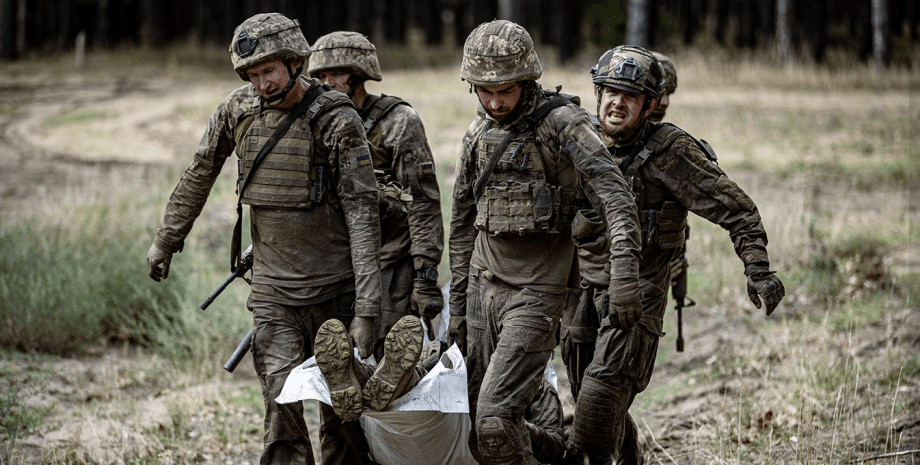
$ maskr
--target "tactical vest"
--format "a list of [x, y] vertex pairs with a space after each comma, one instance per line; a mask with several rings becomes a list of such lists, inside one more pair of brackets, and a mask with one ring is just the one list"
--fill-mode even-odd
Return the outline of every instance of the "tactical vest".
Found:
[[684, 244], [688, 210], [668, 192], [642, 180], [639, 171], [648, 159], [663, 152], [681, 135], [687, 133], [670, 123], [654, 123], [651, 136], [642, 149], [635, 154], [629, 156], [622, 160], [619, 166], [635, 197], [642, 234], [643, 247], [656, 244], [663, 249], [679, 248]]
[[[566, 189], [553, 184], [554, 179], [549, 179], [535, 129], [551, 110], [572, 102], [566, 97], [558, 95], [543, 104], [510, 128], [490, 128], [481, 133], [476, 144], [477, 165], [482, 171], [479, 176], [489, 176], [482, 181], [478, 179], [474, 186], [484, 182], [484, 187], [476, 199], [477, 212], [475, 228], [493, 235], [529, 235], [539, 233], [559, 233], [567, 230], [578, 209], [585, 207], [584, 195], [575, 189]], [[488, 168], [493, 157], [498, 157], [490, 173]]]
[[[289, 209], [311, 209], [313, 202], [327, 202], [338, 206], [339, 201], [331, 181], [331, 172], [328, 159], [315, 153], [310, 122], [318, 114], [344, 104], [352, 104], [342, 93], [324, 92], [311, 104], [305, 115], [294, 122], [285, 135], [267, 155], [255, 172], [248, 186], [244, 189], [241, 202], [250, 206]], [[239, 184], [246, 178], [256, 157], [286, 115], [280, 112], [264, 115], [259, 95], [253, 98], [253, 115], [251, 124], [238, 144]]]
[[383, 95], [379, 96], [369, 95], [365, 101], [366, 108], [360, 114], [364, 124], [365, 133], [368, 138], [368, 142], [375, 168], [383, 170], [387, 174], [392, 174], [392, 156], [386, 150], [383, 145], [384, 139], [387, 136], [381, 131], [374, 132], [378, 122], [382, 119], [394, 108], [399, 105], [410, 105], [397, 97]]

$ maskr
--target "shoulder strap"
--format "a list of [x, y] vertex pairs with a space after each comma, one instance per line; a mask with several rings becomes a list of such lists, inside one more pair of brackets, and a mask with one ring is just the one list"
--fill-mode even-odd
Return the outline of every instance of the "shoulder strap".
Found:
[[485, 188], [485, 184], [489, 178], [502, 154], [510, 143], [512, 139], [529, 128], [538, 124], [553, 110], [573, 102], [564, 96], [557, 95], [542, 104], [529, 114], [524, 116], [512, 126], [512, 130], [507, 135], [490, 155], [486, 165], [475, 181], [471, 186], [471, 192], [474, 198], [478, 200]]
[[255, 159], [245, 179], [240, 185], [238, 191], [237, 220], [231, 241], [231, 272], [236, 272], [240, 265], [241, 251], [242, 207], [242, 200], [245, 188], [252, 179], [255, 172], [268, 153], [274, 148], [277, 143], [287, 132], [290, 127], [295, 121], [306, 113], [316, 99], [331, 88], [325, 85], [315, 87], [302, 98], [261, 149]]
[[399, 97], [383, 95], [379, 97], [370, 96], [367, 98], [373, 98], [371, 105], [360, 113], [360, 115], [364, 121], [364, 127], [366, 135], [370, 132], [379, 120], [383, 118], [388, 112], [398, 105], [404, 104], [410, 105]]
[[621, 170], [625, 176], [635, 176], [640, 168], [652, 154], [658, 153], [670, 146], [679, 135], [685, 132], [671, 123], [657, 123], [649, 139], [641, 150], [626, 157], [620, 165]]

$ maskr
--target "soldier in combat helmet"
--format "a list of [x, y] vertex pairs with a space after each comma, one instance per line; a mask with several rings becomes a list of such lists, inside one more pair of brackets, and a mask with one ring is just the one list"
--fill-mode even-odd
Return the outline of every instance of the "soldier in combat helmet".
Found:
[[619, 46], [604, 53], [592, 71], [597, 101], [597, 117], [602, 128], [602, 137], [618, 167], [631, 183], [641, 226], [642, 253], [639, 271], [643, 309], [639, 324], [631, 328], [623, 326], [613, 312], [602, 318], [593, 359], [585, 371], [576, 403], [572, 432], [568, 441], [569, 450], [577, 456], [587, 457], [591, 464], [628, 464], [643, 463], [644, 456], [639, 444], [637, 427], [628, 410], [636, 396], [646, 388], [650, 380], [662, 327], [670, 278], [669, 264], [684, 243], [688, 209], [727, 230], [747, 276], [747, 294], [756, 308], [764, 307], [767, 315], [772, 313], [785, 295], [783, 283], [771, 269], [767, 251], [767, 236], [755, 203], [718, 167], [710, 148], [672, 124], [650, 122], [650, 117], [663, 93], [662, 67], [652, 53], [641, 47]]
[[458, 161], [449, 240], [449, 252], [452, 286], [450, 293], [450, 331], [464, 334], [472, 426], [470, 446], [482, 463], [503, 464], [561, 463], [565, 450], [557, 445], [562, 432], [524, 423], [525, 411], [540, 389], [543, 371], [556, 345], [556, 332], [564, 309], [567, 283], [578, 278], [577, 262], [570, 226], [579, 209], [589, 205], [582, 187], [592, 193], [604, 207], [611, 243], [610, 313], [619, 319], [623, 327], [635, 326], [641, 313], [638, 277], [639, 240], [635, 206], [629, 188], [596, 132], [587, 113], [578, 106], [578, 98], [542, 89], [537, 82], [543, 69], [528, 31], [513, 22], [499, 20], [479, 25], [465, 40], [460, 78], [468, 82], [479, 101], [478, 115], [464, 136]]
[[411, 314], [425, 318], [430, 329], [432, 319], [439, 315], [445, 303], [438, 285], [438, 268], [443, 251], [443, 225], [439, 191], [434, 162], [422, 122], [417, 112], [404, 100], [393, 96], [369, 94], [365, 87], [366, 80], [381, 81], [382, 77], [375, 47], [364, 35], [356, 32], [339, 31], [322, 36], [314, 42], [308, 68], [309, 75], [349, 96], [363, 119], [375, 169], [384, 176], [394, 178], [411, 197], [407, 223], [395, 230], [391, 237], [385, 238], [381, 251], [381, 274], [383, 281], [383, 305], [380, 317], [376, 322], [375, 358], [378, 362], [382, 359], [385, 336], [401, 317]]
[[[345, 323], [336, 328], [347, 335], [364, 358], [372, 351], [374, 318], [380, 313], [381, 299], [379, 263], [380, 229], [376, 181], [362, 122], [346, 94], [325, 90], [319, 82], [300, 75], [311, 50], [297, 22], [277, 13], [262, 13], [249, 18], [236, 28], [229, 49], [234, 69], [246, 84], [229, 94], [213, 114], [192, 161], [171, 196], [147, 256], [148, 274], [155, 282], [168, 277], [172, 255], [181, 249], [222, 167], [234, 151], [239, 159], [239, 205], [249, 205], [254, 259], [248, 307], [253, 317], [252, 353], [254, 366], [261, 384], [265, 407], [263, 464], [315, 463], [301, 403], [279, 404], [275, 402], [290, 371], [311, 355], [315, 336], [323, 321], [335, 319]], [[340, 455], [352, 451], [346, 445], [355, 434], [364, 435], [355, 419], [361, 414], [360, 387], [348, 382], [330, 387], [335, 410], [321, 403], [321, 436], [334, 436], [342, 446], [330, 449]], [[232, 246], [232, 267], [239, 266], [239, 222]], [[351, 457], [327, 457], [324, 449], [324, 463], [355, 463]]]

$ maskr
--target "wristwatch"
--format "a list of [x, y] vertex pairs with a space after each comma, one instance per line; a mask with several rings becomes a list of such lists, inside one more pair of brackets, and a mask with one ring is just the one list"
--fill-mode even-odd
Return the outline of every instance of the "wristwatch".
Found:
[[423, 279], [436, 282], [438, 279], [439, 275], [436, 267], [424, 267], [416, 271], [416, 279]]

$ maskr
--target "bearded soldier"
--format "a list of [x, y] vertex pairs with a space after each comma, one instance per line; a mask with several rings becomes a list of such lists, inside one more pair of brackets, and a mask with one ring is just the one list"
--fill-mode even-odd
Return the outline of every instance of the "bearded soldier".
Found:
[[541, 385], [543, 372], [556, 344], [556, 332], [564, 308], [567, 284], [578, 277], [574, 243], [571, 237], [571, 223], [578, 210], [588, 204], [582, 186], [593, 193], [604, 208], [611, 244], [610, 312], [625, 329], [636, 324], [641, 313], [637, 279], [639, 244], [635, 206], [627, 185], [576, 97], [543, 90], [536, 81], [542, 74], [542, 67], [527, 30], [512, 22], [502, 20], [481, 24], [465, 40], [460, 77], [469, 83], [479, 100], [478, 115], [463, 138], [454, 190], [449, 245], [452, 286], [450, 294], [450, 331], [465, 334], [468, 381], [472, 421], [471, 448], [483, 463], [506, 464], [537, 463], [536, 454], [545, 463], [560, 463], [563, 449], [558, 448], [555, 456], [547, 457], [541, 449], [554, 444], [559, 432], [524, 423], [525, 412]]
[[[368, 356], [373, 344], [373, 320], [379, 314], [381, 297], [379, 265], [380, 230], [376, 182], [361, 119], [345, 94], [324, 89], [319, 82], [300, 75], [311, 50], [296, 21], [277, 13], [254, 15], [236, 28], [229, 49], [235, 72], [247, 83], [226, 97], [211, 118], [191, 164], [174, 190], [147, 256], [148, 274], [156, 281], [167, 278], [172, 255], [180, 251], [223, 165], [234, 150], [239, 158], [239, 203], [249, 205], [254, 264], [248, 307], [253, 317], [252, 357], [261, 384], [265, 407], [263, 464], [314, 463], [313, 454], [301, 403], [279, 404], [275, 402], [290, 371], [310, 356], [317, 330], [324, 321], [335, 318], [350, 327], [350, 336], [362, 356]], [[328, 405], [320, 404], [321, 435], [335, 437], [344, 445], [333, 450], [348, 452], [349, 435], [362, 432], [354, 421], [361, 413], [350, 411], [340, 419]], [[232, 262], [239, 267], [239, 222], [234, 237]], [[344, 392], [332, 392], [333, 404], [350, 399], [347, 385]], [[328, 457], [324, 450], [324, 462], [351, 463], [348, 457]]]
[[363, 34], [340, 31], [324, 35], [315, 41], [307, 72], [321, 82], [345, 93], [350, 97], [363, 120], [375, 169], [384, 176], [394, 178], [411, 197], [407, 223], [395, 230], [390, 238], [385, 237], [381, 252], [381, 274], [383, 281], [383, 305], [380, 317], [376, 322], [375, 360], [381, 361], [385, 337], [395, 322], [409, 313], [426, 318], [429, 324], [443, 309], [443, 298], [438, 285], [438, 267], [443, 251], [443, 225], [438, 184], [433, 159], [422, 122], [417, 113], [407, 102], [393, 96], [369, 94], [365, 87], [366, 80], [381, 81], [382, 77], [375, 47]]
[[[602, 128], [602, 136], [619, 168], [631, 184], [641, 227], [642, 251], [639, 271], [642, 301], [642, 314], [638, 326], [623, 328], [613, 311], [606, 317], [602, 303], [601, 323], [593, 358], [585, 371], [576, 403], [572, 433], [568, 444], [571, 452], [586, 455], [592, 464], [627, 463], [643, 463], [636, 426], [628, 411], [636, 395], [646, 389], [651, 376], [666, 306], [670, 263], [684, 243], [687, 212], [692, 211], [727, 230], [747, 276], [747, 292], [753, 304], [771, 314], [785, 295], [783, 283], [770, 268], [766, 247], [767, 237], [756, 204], [717, 165], [710, 149], [674, 125], [648, 121], [663, 93], [663, 71], [657, 59], [645, 48], [621, 45], [603, 54], [592, 72], [597, 102], [597, 117]], [[616, 270], [611, 270], [610, 277], [616, 278]]]

